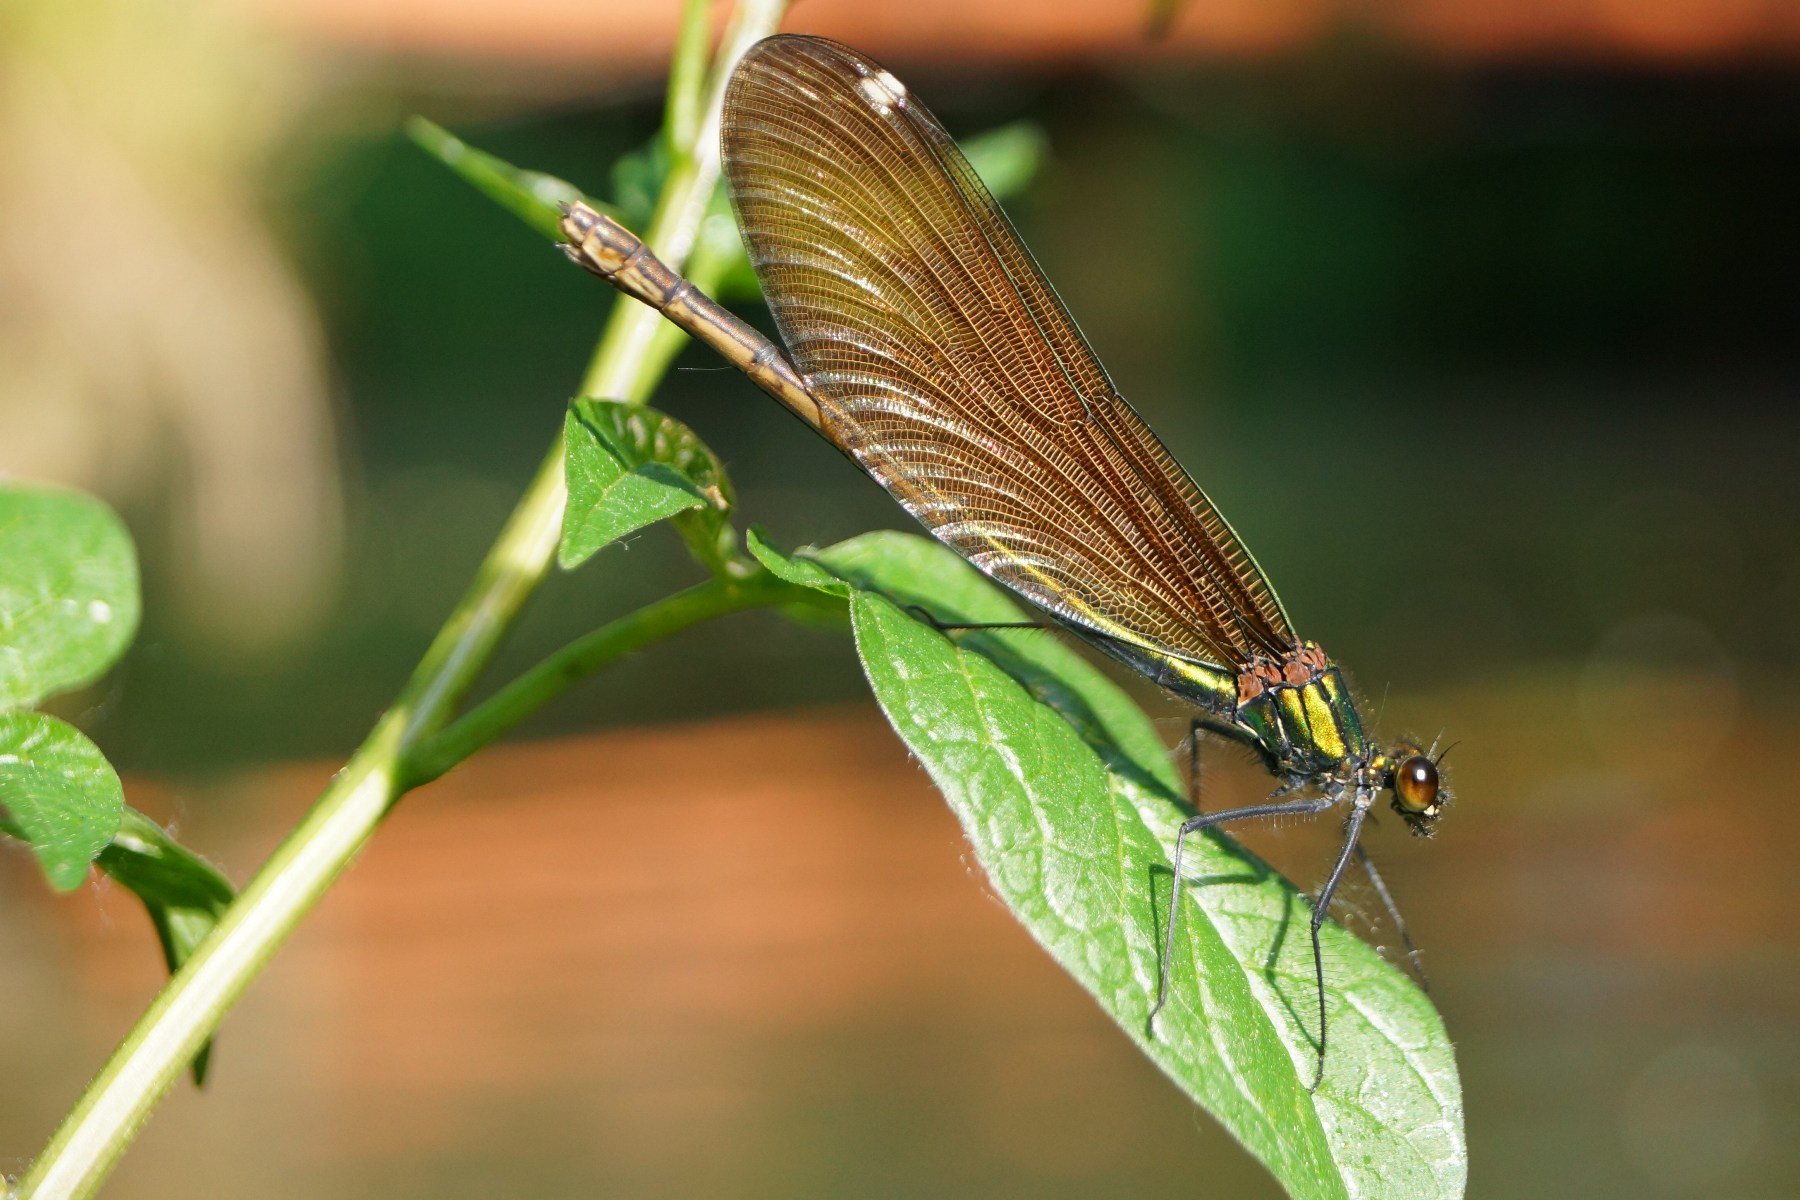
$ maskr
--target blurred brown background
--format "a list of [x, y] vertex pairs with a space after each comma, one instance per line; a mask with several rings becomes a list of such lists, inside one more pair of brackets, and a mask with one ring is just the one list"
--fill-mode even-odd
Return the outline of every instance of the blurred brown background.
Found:
[[[1447, 734], [1458, 802], [1433, 845], [1384, 830], [1376, 845], [1419, 937], [1464, 1071], [1474, 1195], [1785, 1197], [1800, 1191], [1800, 940], [1789, 882], [1800, 870], [1800, 791], [1786, 765], [1800, 727], [1800, 502], [1795, 492], [1800, 163], [1800, 12], [1775, 0], [1188, 4], [1153, 44], [1138, 6], [804, 2], [786, 27], [846, 38], [889, 64], [960, 134], [1027, 117], [1047, 132], [1052, 158], [1012, 212], [1113, 374], [1255, 547], [1302, 628], [1349, 665], [1388, 733]], [[1161, 1080], [985, 894], [948, 814], [866, 702], [847, 639], [750, 615], [654, 649], [582, 688], [522, 738], [412, 799], [229, 1023], [208, 1092], [177, 1094], [110, 1185], [118, 1196], [733, 1195], [1274, 1195], [1262, 1172]], [[147, 627], [122, 670], [72, 712], [131, 776], [128, 794], [243, 881], [370, 723], [448, 609], [552, 434], [606, 308], [601, 289], [398, 137], [400, 119], [421, 111], [496, 153], [606, 193], [609, 164], [653, 132], [675, 4], [32, 2], [0, 18], [0, 470], [95, 487], [125, 511], [146, 559]], [[153, 939], [124, 896], [47, 897], [24, 857], [0, 863], [0, 1172], [23, 1166], [158, 984]], [[747, 518], [798, 544], [906, 522], [883, 494], [736, 378], [692, 352], [660, 398], [728, 458]], [[546, 590], [499, 670], [526, 664], [585, 628], [693, 578], [673, 538], [654, 530]], [[1255, 839], [1305, 887], [1318, 882], [1313, 830]], [[1251, 797], [1267, 781], [1226, 750], [1209, 754], [1208, 795]], [[1180, 711], [1134, 684], [1176, 741]]]

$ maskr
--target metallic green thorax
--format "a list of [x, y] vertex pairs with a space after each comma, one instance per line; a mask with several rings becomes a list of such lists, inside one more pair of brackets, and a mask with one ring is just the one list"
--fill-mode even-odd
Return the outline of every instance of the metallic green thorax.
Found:
[[1329, 664], [1308, 681], [1299, 684], [1275, 683], [1238, 706], [1237, 724], [1249, 731], [1256, 744], [1283, 773], [1309, 775], [1324, 773], [1349, 760], [1361, 760], [1369, 757], [1369, 748], [1362, 725], [1337, 665]]
[[1281, 660], [1257, 660], [1237, 670], [1180, 659], [1120, 639], [1089, 637], [1096, 646], [1145, 674], [1163, 688], [1204, 710], [1208, 728], [1254, 745], [1275, 773], [1289, 777], [1327, 775], [1346, 763], [1357, 765], [1369, 761], [1373, 752], [1341, 671], [1314, 642], [1301, 642]]

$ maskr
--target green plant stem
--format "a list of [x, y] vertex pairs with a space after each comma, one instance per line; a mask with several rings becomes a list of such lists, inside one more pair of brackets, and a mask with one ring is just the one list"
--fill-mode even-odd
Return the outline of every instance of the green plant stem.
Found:
[[[688, 153], [674, 156], [658, 203], [643, 240], [659, 256], [672, 265], [684, 264], [693, 249], [720, 175], [719, 122], [724, 91], [730, 72], [716, 69], [709, 81], [704, 113]], [[642, 386], [618, 369], [621, 363], [634, 362], [656, 342], [664, 320], [659, 312], [621, 296], [616, 299], [614, 310], [580, 390], [585, 397], [643, 402]], [[774, 31], [785, 7], [785, 0], [743, 0], [735, 11], [718, 62], [730, 65], [754, 41]], [[699, 7], [691, 4], [687, 11], [691, 16]]]
[[579, 638], [544, 659], [418, 748], [408, 759], [408, 786], [419, 786], [432, 781], [508, 731], [571, 686], [630, 653], [700, 623], [745, 609], [790, 604], [816, 606], [819, 593], [784, 582], [763, 570], [745, 579], [715, 578], [637, 610]]
[[142, 1123], [282, 943], [357, 854], [404, 791], [400, 769], [407, 747], [441, 722], [481, 669], [542, 575], [556, 546], [564, 495], [559, 455], [546, 460], [459, 604], [399, 696], [306, 817], [256, 874], [210, 935], [166, 985], [99, 1073], [19, 1186], [20, 1198], [93, 1196]]
[[[257, 873], [209, 936], [167, 984], [92, 1082], [17, 1187], [18, 1200], [71, 1200], [93, 1196], [155, 1106], [287, 937], [368, 841], [407, 786], [409, 753], [444, 724], [487, 663], [553, 559], [565, 500], [560, 443], [547, 457], [464, 596], [396, 700], [308, 814]], [[706, 113], [657, 207], [658, 252], [674, 264], [685, 260], [716, 184], [718, 111], [727, 72], [719, 70], [711, 82]], [[639, 305], [617, 307], [586, 378], [604, 394], [646, 394], [652, 384], [643, 352], [660, 317]], [[768, 0], [751, 0], [738, 8], [717, 61], [728, 67], [755, 38], [773, 31], [785, 5]]]
[[672, 58], [666, 99], [663, 135], [668, 149], [674, 154], [684, 153], [686, 147], [693, 145], [704, 120], [709, 33], [709, 16], [714, 0], [684, 0], [683, 13], [678, 41]]
[[[692, 247], [691, 256], [684, 269], [684, 276], [703, 293], [714, 296], [732, 254], [738, 252], [737, 231], [729, 216], [722, 213], [712, 213], [703, 222], [723, 221], [730, 225], [726, 242], [714, 234], [710, 226], [705, 227]], [[642, 343], [642, 352], [646, 362], [654, 364], [660, 372], [666, 370], [692, 338], [671, 321], [659, 320]], [[629, 403], [646, 403], [650, 393], [628, 389], [613, 398]], [[633, 306], [645, 310], [643, 305]]]

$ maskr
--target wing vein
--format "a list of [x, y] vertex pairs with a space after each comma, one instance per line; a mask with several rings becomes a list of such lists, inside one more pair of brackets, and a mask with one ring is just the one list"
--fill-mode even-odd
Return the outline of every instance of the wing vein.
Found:
[[820, 399], [827, 434], [935, 534], [985, 572], [1066, 621], [1176, 657], [1231, 666], [1285, 649], [1296, 640], [1274, 593], [1236, 534], [1114, 387], [1040, 269], [947, 133], [908, 93], [890, 91], [881, 68], [846, 48], [819, 39], [778, 37], [757, 45], [737, 69], [725, 105], [725, 166], [740, 224], [787, 347]]

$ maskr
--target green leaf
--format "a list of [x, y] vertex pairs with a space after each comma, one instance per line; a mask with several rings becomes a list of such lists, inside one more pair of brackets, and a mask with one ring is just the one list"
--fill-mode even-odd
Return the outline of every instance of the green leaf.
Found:
[[992, 886], [1034, 936], [1100, 1003], [1138, 1047], [1257, 1156], [1296, 1197], [1452, 1197], [1461, 1196], [1467, 1171], [1459, 1083], [1448, 1037], [1428, 1000], [1402, 974], [1333, 922], [1324, 931], [1331, 1041], [1324, 1081], [1313, 1094], [1315, 993], [1307, 928], [1311, 908], [1294, 887], [1226, 837], [1203, 837], [1184, 894], [1170, 1002], [1151, 1037], [1146, 1021], [1157, 987], [1174, 829], [1184, 815], [1173, 771], [1151, 725], [1112, 684], [1045, 630], [998, 630], [946, 635], [906, 610], [922, 604], [938, 622], [1021, 620], [1019, 608], [950, 551], [909, 534], [870, 535], [802, 557], [857, 585], [849, 598], [858, 650], [877, 700], [958, 815]]
[[971, 165], [996, 200], [1005, 200], [1021, 194], [1040, 170], [1048, 152], [1048, 140], [1042, 129], [1033, 122], [1021, 120], [982, 133], [959, 143]]
[[805, 555], [787, 555], [774, 546], [760, 527], [751, 527], [746, 539], [751, 552], [762, 565], [779, 578], [789, 583], [811, 588], [839, 598], [848, 598], [852, 590], [849, 584]]
[[746, 542], [751, 553], [763, 567], [782, 580], [814, 591], [816, 600], [829, 596], [829, 603], [781, 605], [778, 609], [787, 619], [803, 625], [841, 630], [847, 627], [849, 613], [847, 601], [851, 588], [828, 571], [806, 558], [788, 556], [768, 541], [766, 533], [758, 527], [751, 527], [746, 534]]
[[0, 807], [11, 816], [5, 831], [26, 840], [34, 850], [52, 887], [66, 892], [80, 886], [90, 864], [119, 829], [124, 797], [117, 775], [96, 746], [74, 727], [46, 714], [26, 711], [0, 712]]
[[[1135, 773], [1147, 786], [1178, 795], [1182, 786], [1159, 734], [1137, 706], [1104, 675], [1048, 628], [1015, 630], [972, 630], [956, 634], [958, 643], [997, 662], [1035, 696], [1057, 710], [1116, 771]], [[897, 601], [912, 614], [943, 625], [1015, 623], [1031, 620], [1018, 605], [975, 570], [934, 541], [909, 534], [886, 532], [865, 535], [813, 553], [832, 575]]]
[[519, 168], [497, 157], [473, 147], [427, 119], [415, 116], [407, 122], [407, 132], [417, 145], [552, 242], [563, 242], [561, 230], [562, 206], [580, 201], [612, 216], [613, 209], [586, 196], [572, 184], [545, 173]]
[[[521, 168], [472, 146], [426, 118], [414, 116], [407, 123], [407, 132], [417, 145], [553, 242], [561, 242], [562, 206], [579, 200], [640, 231], [648, 225], [668, 171], [668, 149], [660, 137], [618, 160], [611, 170], [614, 204], [599, 203], [569, 182], [545, 173]], [[994, 198], [1004, 200], [1021, 193], [1041, 168], [1049, 145], [1041, 128], [1029, 121], [1018, 121], [969, 138], [960, 145]], [[722, 189], [713, 198], [694, 253], [696, 261], [709, 260], [717, 278], [709, 290], [722, 304], [759, 298], [760, 287], [737, 232]]]
[[573, 402], [565, 424], [565, 469], [569, 495], [558, 562], [566, 569], [574, 567], [611, 542], [649, 524], [686, 512], [692, 516], [682, 531], [692, 547], [711, 563], [728, 557], [736, 542], [727, 522], [732, 503], [729, 482], [718, 460], [690, 429], [672, 417], [642, 406], [586, 399]]
[[83, 494], [66, 490], [0, 487], [0, 709], [33, 705], [50, 695], [86, 684], [104, 673], [121, 655], [135, 634], [140, 609], [137, 564], [132, 542], [122, 523], [103, 503]]
[[[97, 865], [144, 904], [157, 935], [168, 971], [174, 974], [212, 930], [235, 897], [230, 883], [212, 866], [174, 841], [160, 826], [132, 808], [125, 808], [118, 832], [97, 858]], [[190, 1069], [196, 1086], [204, 1083], [212, 1046], [210, 1039], [195, 1056]]]

